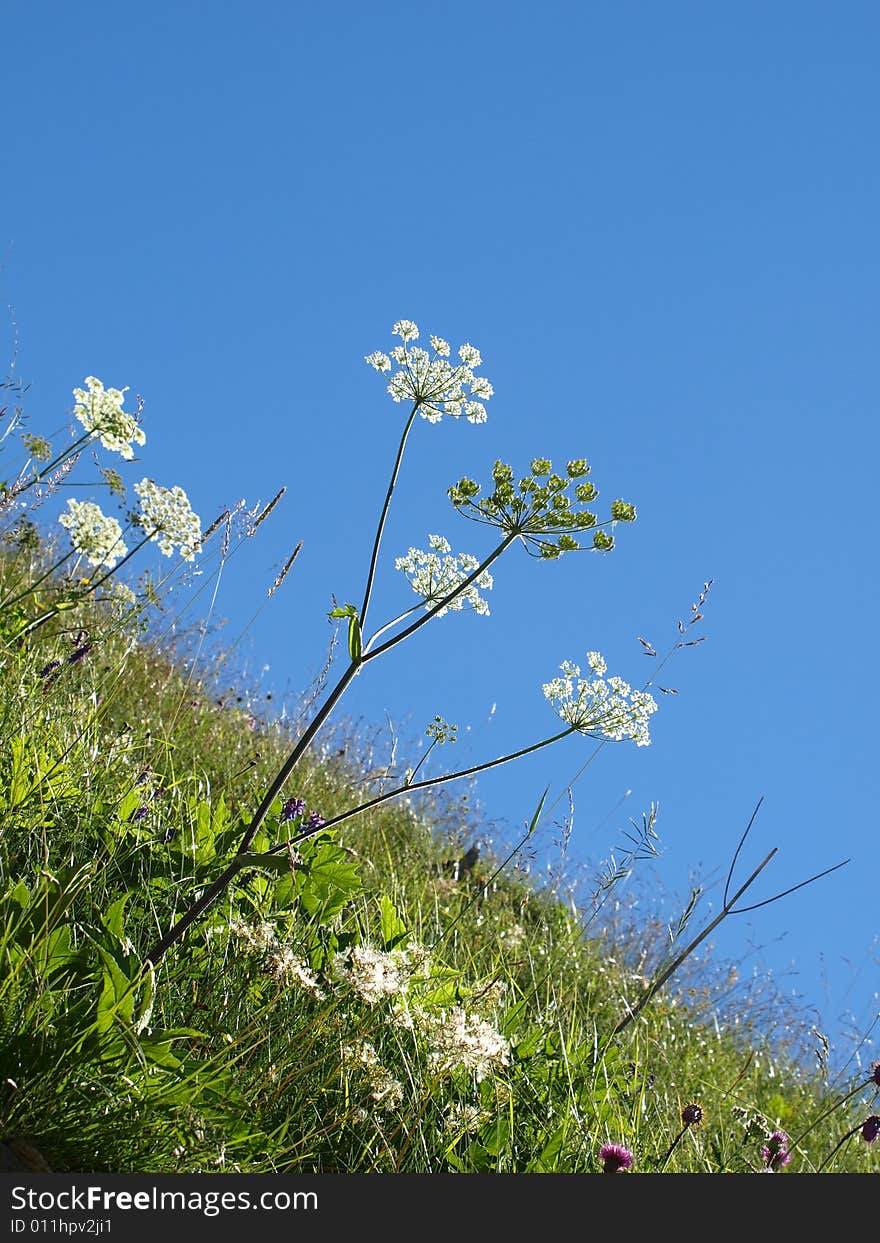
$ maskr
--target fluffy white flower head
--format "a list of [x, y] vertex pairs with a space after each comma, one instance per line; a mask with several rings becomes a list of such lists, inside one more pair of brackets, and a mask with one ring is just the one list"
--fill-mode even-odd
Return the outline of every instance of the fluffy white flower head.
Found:
[[335, 962], [335, 970], [341, 981], [350, 987], [361, 999], [369, 1004], [374, 1004], [382, 999], [400, 994], [406, 989], [410, 976], [406, 953], [402, 951], [383, 952], [367, 944], [351, 947], [345, 956], [339, 956]]
[[649, 693], [633, 689], [620, 677], [603, 678], [607, 667], [599, 652], [588, 652], [587, 660], [594, 678], [582, 679], [580, 667], [568, 661], [561, 665], [561, 676], [544, 685], [543, 693], [562, 719], [580, 732], [595, 737], [601, 737], [616, 741], [633, 740], [639, 746], [650, 746], [649, 718], [657, 709], [657, 703]]
[[429, 1059], [438, 1073], [450, 1073], [460, 1069], [474, 1072], [477, 1082], [509, 1062], [509, 1043], [491, 1024], [476, 1014], [459, 1007], [453, 1007], [439, 1013], [424, 1011], [418, 1012], [416, 1024], [431, 1045]]
[[115, 518], [104, 515], [99, 506], [92, 502], [82, 502], [69, 498], [66, 511], [59, 516], [59, 523], [69, 531], [71, 541], [77, 553], [85, 556], [92, 565], [112, 568], [129, 551], [123, 540], [121, 526]]
[[200, 519], [192, 510], [186, 493], [178, 485], [167, 490], [145, 477], [134, 489], [140, 499], [141, 513], [136, 520], [159, 546], [163, 554], [171, 556], [176, 547], [185, 560], [192, 561], [201, 547], [201, 530]]
[[126, 461], [133, 458], [133, 445], [143, 445], [146, 440], [145, 434], [133, 415], [123, 410], [126, 389], [105, 388], [101, 381], [93, 376], [87, 376], [84, 382], [88, 391], [76, 387], [72, 392], [75, 400], [74, 414], [87, 431], [99, 439], [101, 444], [110, 451], [119, 452]]
[[486, 422], [485, 403], [495, 392], [487, 379], [473, 373], [483, 363], [478, 349], [467, 343], [458, 349], [459, 363], [450, 362], [450, 344], [436, 335], [430, 335], [431, 352], [413, 344], [419, 337], [418, 325], [408, 320], [399, 320], [391, 331], [403, 341], [391, 350], [390, 356], [380, 350], [364, 357], [365, 361], [377, 371], [390, 374], [388, 391], [395, 402], [409, 401], [417, 405], [421, 416], [430, 422], [438, 422], [445, 414], [458, 419], [463, 415], [472, 423]]
[[[430, 609], [460, 586], [480, 564], [477, 558], [469, 554], [452, 554], [451, 547], [446, 539], [438, 535], [428, 535], [429, 552], [410, 547], [406, 556], [395, 559], [395, 567], [406, 575], [414, 591], [424, 599], [426, 609]], [[479, 615], [489, 616], [489, 607], [479, 589], [490, 590], [493, 586], [492, 574], [484, 570], [464, 591], [437, 613], [440, 617], [450, 609], [456, 611], [468, 605]]]

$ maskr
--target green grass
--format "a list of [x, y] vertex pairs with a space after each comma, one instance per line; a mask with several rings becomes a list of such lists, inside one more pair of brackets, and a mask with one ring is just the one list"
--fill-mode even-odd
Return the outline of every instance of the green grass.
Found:
[[[877, 1152], [857, 1135], [834, 1147], [878, 1107], [865, 1069], [832, 1088], [801, 1056], [810, 1021], [743, 991], [727, 998], [727, 968], [696, 956], [618, 1036], [613, 1030], [669, 950], [665, 924], [624, 905], [616, 918], [585, 929], [563, 887], [548, 888], [489, 855], [458, 880], [444, 864], [470, 844], [455, 804], [438, 797], [412, 805], [393, 801], [303, 845], [276, 869], [245, 871], [149, 974], [143, 956], [230, 858], [253, 808], [292, 746], [292, 734], [246, 689], [230, 690], [213, 658], [196, 674], [185, 657], [134, 624], [122, 605], [89, 597], [19, 640], [36, 603], [28, 594], [0, 614], [0, 1131], [35, 1142], [54, 1169], [63, 1171], [522, 1172], [600, 1170], [599, 1147], [610, 1141], [632, 1150], [636, 1172], [743, 1172], [762, 1168], [761, 1143], [779, 1127], [795, 1141], [788, 1172], [876, 1170]], [[344, 724], [323, 735], [285, 790], [330, 818], [374, 791], [376, 762], [368, 741]], [[18, 534], [0, 555], [0, 600], [28, 590], [47, 565], [44, 545]], [[286, 833], [279, 800], [254, 846], [263, 850]], [[55, 577], [39, 586], [41, 608], [63, 597], [68, 587]], [[702, 1125], [682, 1128], [681, 1110], [692, 1102], [702, 1107]], [[371, 949], [384, 956], [360, 968], [357, 957]], [[368, 976], [379, 995], [364, 999]]]

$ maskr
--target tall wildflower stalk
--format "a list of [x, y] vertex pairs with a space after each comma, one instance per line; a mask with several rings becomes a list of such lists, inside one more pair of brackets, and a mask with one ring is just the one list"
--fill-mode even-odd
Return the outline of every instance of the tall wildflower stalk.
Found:
[[[355, 678], [367, 666], [449, 611], [469, 608], [484, 617], [490, 611], [482, 592], [492, 588], [491, 568], [515, 542], [530, 555], [549, 560], [584, 548], [605, 553], [614, 547], [613, 527], [636, 520], [635, 506], [619, 499], [612, 504], [609, 518], [601, 522], [589, 505], [598, 497], [586, 459], [569, 460], [564, 474], [554, 472], [549, 458], [534, 458], [529, 472], [517, 479], [510, 465], [496, 460], [490, 488], [464, 476], [447, 492], [456, 513], [497, 532], [495, 546], [480, 558], [468, 553], [455, 554], [444, 535], [431, 534], [427, 552], [413, 547], [395, 563], [421, 601], [368, 634], [367, 625], [386, 524], [416, 416], [434, 424], [450, 417], [481, 425], [487, 418], [485, 403], [494, 395], [491, 383], [476, 371], [483, 365], [479, 350], [468, 342], [461, 346], [455, 363], [449, 342], [432, 334], [429, 351], [418, 345], [419, 329], [411, 320], [399, 320], [391, 331], [401, 340], [389, 352], [375, 351], [364, 360], [387, 379], [392, 401], [409, 405], [373, 539], [361, 604], [336, 606], [330, 616], [347, 624], [349, 662], [312, 717], [267, 788], [243, 832], [233, 859], [149, 951], [146, 959], [155, 965], [217, 898], [240, 871], [261, 861], [250, 849], [286, 783]], [[562, 676], [545, 685], [544, 694], [565, 722], [566, 729], [510, 753], [460, 771], [405, 784], [336, 816], [319, 830], [308, 830], [272, 846], [262, 857], [278, 853], [361, 812], [397, 796], [477, 774], [535, 752], [575, 732], [618, 740], [629, 738], [644, 746], [649, 742], [648, 718], [657, 705], [647, 691], [635, 691], [620, 678], [604, 679], [605, 663], [595, 651], [587, 656], [593, 678], [581, 679], [579, 666], [563, 663]]]

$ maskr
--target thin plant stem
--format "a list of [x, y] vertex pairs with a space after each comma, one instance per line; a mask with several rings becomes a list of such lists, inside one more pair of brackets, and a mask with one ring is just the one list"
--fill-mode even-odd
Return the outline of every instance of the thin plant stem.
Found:
[[416, 400], [410, 413], [403, 432], [377, 527], [369, 565], [363, 601], [359, 616], [362, 629], [365, 624], [373, 587], [384, 530], [397, 480], [402, 463], [408, 436], [421, 402]]
[[329, 819], [318, 828], [309, 830], [271, 848], [266, 854], [275, 854], [328, 830], [353, 817], [399, 796], [475, 775], [503, 765], [517, 759], [522, 758], [564, 738], [577, 730], [569, 725], [566, 729], [529, 746], [468, 768], [407, 784], [379, 795], [356, 807]]
[[845, 1143], [860, 1131], [862, 1124], [859, 1124], [846, 1133], [838, 1142], [828, 1155], [817, 1168], [816, 1172], [819, 1173], [825, 1169], [835, 1155]]
[[364, 650], [362, 657], [363, 663], [376, 658], [409, 637], [433, 618], [459, 596], [492, 564], [496, 561], [515, 539], [519, 538], [519, 533], [515, 531], [508, 533], [499, 545], [452, 591], [436, 603], [406, 628], [386, 641], [378, 647], [371, 649], [369, 645]]
[[695, 937], [662, 973], [650, 984], [641, 998], [618, 1023], [611, 1036], [617, 1036], [636, 1019], [646, 1005], [704, 940], [715, 930], [726, 917], [732, 913], [734, 904], [750, 887], [778, 852], [778, 847], [774, 847], [741, 887], [730, 901], [725, 904], [717, 917], [709, 923], [705, 929]]

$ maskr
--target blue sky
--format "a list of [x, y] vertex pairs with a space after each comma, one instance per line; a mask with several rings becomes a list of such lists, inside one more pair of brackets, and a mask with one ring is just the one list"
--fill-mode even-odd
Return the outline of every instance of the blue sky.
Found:
[[[608, 746], [574, 787], [573, 859], [602, 858], [633, 816], [657, 800], [664, 857], [649, 881], [673, 915], [693, 876], [718, 879], [759, 796], [765, 798], [747, 863], [780, 846], [756, 900], [850, 855], [853, 864], [818, 885], [729, 925], [716, 939], [717, 954], [765, 965], [835, 1033], [866, 1025], [877, 1010], [874, 625], [877, 610], [874, 493], [878, 306], [876, 60], [880, 21], [874, 4], [647, 4], [243, 4], [22, 5], [4, 14], [5, 190], [0, 210], [4, 352], [16, 353], [34, 431], [61, 427], [86, 373], [144, 395], [147, 444], [135, 474], [183, 485], [206, 521], [238, 497], [266, 500], [287, 484], [283, 505], [229, 567], [216, 606], [234, 637], [258, 608], [279, 566], [300, 539], [304, 548], [287, 582], [249, 630], [238, 651], [266, 686], [298, 693], [323, 665], [331, 599], [360, 599], [367, 554], [403, 416], [362, 356], [389, 347], [395, 319], [480, 348], [495, 391], [486, 425], [420, 423], [408, 452], [374, 604], [377, 620], [411, 603], [391, 560], [438, 530], [459, 550], [484, 552], [480, 530], [453, 515], [444, 492], [464, 471], [484, 478], [498, 456], [522, 469], [533, 456], [589, 458], [602, 503], [625, 496], [640, 512], [612, 555], [538, 564], [516, 550], [498, 566], [490, 619], [449, 615], [366, 672], [344, 704], [351, 716], [414, 740], [436, 712], [459, 724], [458, 764], [475, 762], [553, 731], [539, 685], [594, 647], [634, 683], [649, 674], [636, 635], [666, 650], [706, 578], [714, 578], [700, 647], [678, 655], [662, 679], [681, 693], [662, 701], [649, 750]], [[588, 754], [578, 738], [479, 784], [484, 815], [507, 837], [529, 817], [545, 784], [559, 797]]]

